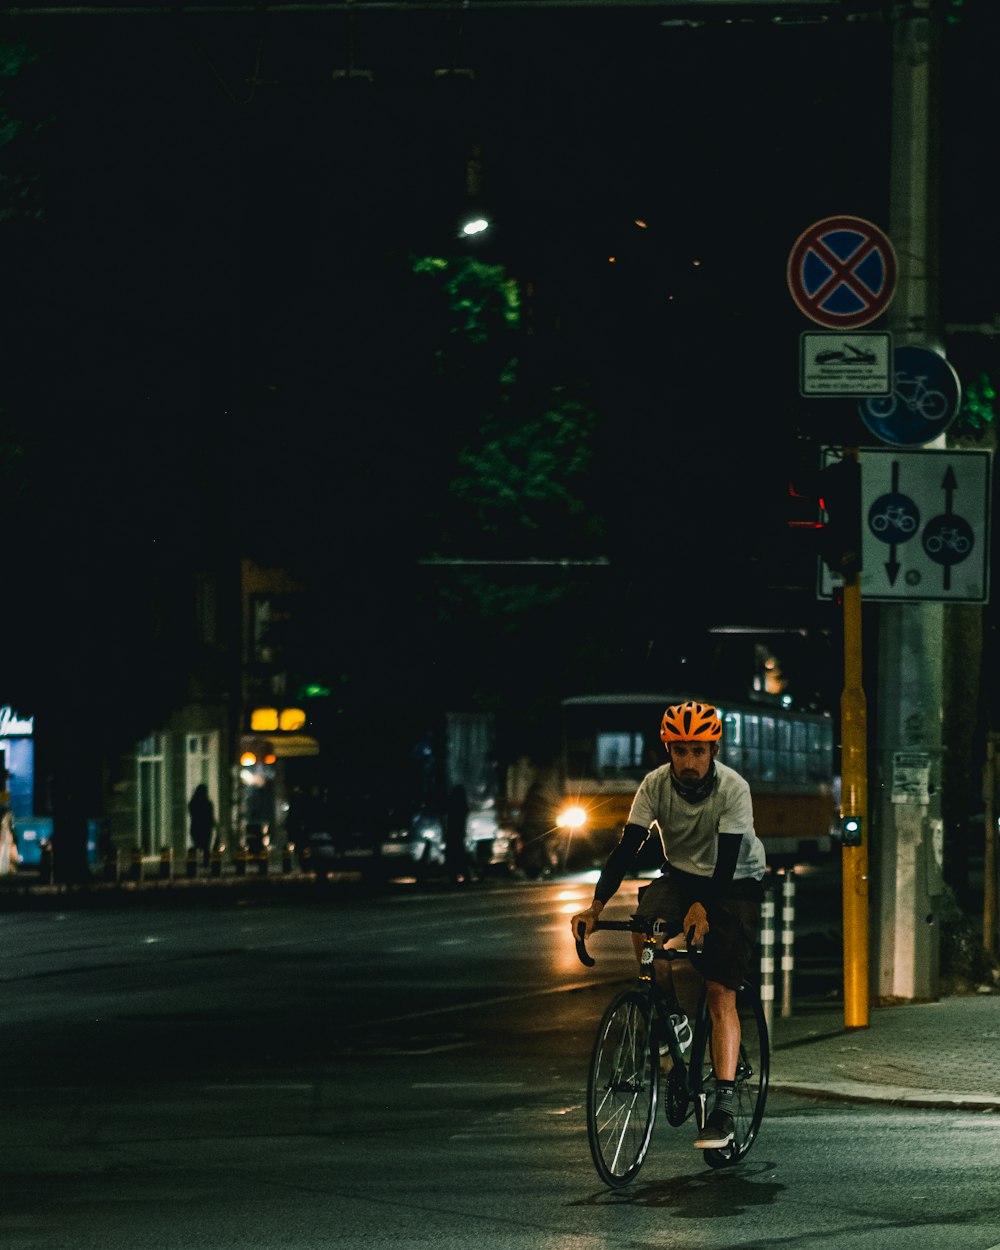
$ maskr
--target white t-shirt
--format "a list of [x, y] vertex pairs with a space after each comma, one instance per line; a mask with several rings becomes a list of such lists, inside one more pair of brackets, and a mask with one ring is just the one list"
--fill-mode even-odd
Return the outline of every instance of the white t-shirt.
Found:
[[690, 804], [672, 786], [669, 764], [656, 769], [643, 779], [633, 801], [627, 822], [648, 829], [657, 827], [668, 863], [681, 871], [700, 876], [712, 876], [716, 862], [719, 833], [742, 834], [742, 842], [733, 880], [751, 878], [759, 880], [764, 874], [766, 861], [764, 847], [754, 831], [752, 802], [749, 784], [732, 768], [715, 760], [717, 782], [711, 794], [700, 803]]

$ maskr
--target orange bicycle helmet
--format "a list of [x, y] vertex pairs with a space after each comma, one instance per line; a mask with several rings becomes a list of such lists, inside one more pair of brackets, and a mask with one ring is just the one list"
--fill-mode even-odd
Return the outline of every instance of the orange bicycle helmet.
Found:
[[717, 709], [713, 705], [692, 701], [667, 707], [662, 719], [660, 734], [661, 740], [668, 744], [675, 741], [697, 741], [718, 742], [722, 736], [722, 726]]

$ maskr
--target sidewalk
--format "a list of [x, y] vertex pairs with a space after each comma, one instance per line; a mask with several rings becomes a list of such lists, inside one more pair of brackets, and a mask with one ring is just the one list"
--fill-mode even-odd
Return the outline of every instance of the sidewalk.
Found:
[[49, 884], [40, 880], [38, 871], [30, 868], [0, 878], [0, 912], [52, 908], [68, 903], [97, 906], [128, 901], [152, 905], [208, 903], [213, 899], [244, 895], [252, 897], [280, 891], [283, 897], [322, 897], [314, 874], [300, 871], [297, 866], [285, 872], [280, 858], [269, 863], [266, 872], [261, 873], [256, 863], [247, 864], [241, 872], [231, 860], [224, 861], [217, 877], [201, 867], [193, 878], [175, 870], [169, 877], [160, 878], [157, 865], [145, 865], [142, 880], [132, 880], [124, 873], [118, 882], [105, 882], [96, 875], [84, 885]]
[[799, 1013], [783, 1020], [776, 1005], [773, 1033], [770, 1085], [775, 1090], [843, 1100], [886, 1102], [913, 1107], [1000, 1111], [1000, 992], [951, 996], [932, 1003], [896, 1005], [871, 1009], [869, 1028], [845, 1030], [842, 1003], [825, 1007], [804, 1006]]

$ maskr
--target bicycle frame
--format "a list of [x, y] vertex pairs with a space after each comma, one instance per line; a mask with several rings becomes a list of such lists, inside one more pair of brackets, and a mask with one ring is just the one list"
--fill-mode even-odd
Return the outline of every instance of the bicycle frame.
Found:
[[[682, 1051], [673, 1029], [667, 1026], [663, 1031], [675, 1070], [684, 1074], [684, 1086], [689, 1104], [693, 1101], [699, 1130], [705, 1127], [708, 1093], [704, 1087], [703, 1075], [709, 1038], [706, 986], [703, 980], [692, 1029], [692, 1041], [687, 1053]], [[656, 980], [654, 966], [656, 960], [675, 961], [689, 958], [694, 964], [701, 953], [700, 949], [659, 948], [656, 939], [664, 933], [662, 922], [654, 921], [650, 930], [640, 921], [598, 921], [594, 925], [595, 931], [600, 929], [641, 933], [644, 939], [640, 960], [639, 984], [648, 993], [652, 1018], [665, 1023], [669, 1014], [665, 993]], [[595, 961], [586, 951], [582, 938], [577, 937], [577, 954], [586, 966], [593, 966]]]

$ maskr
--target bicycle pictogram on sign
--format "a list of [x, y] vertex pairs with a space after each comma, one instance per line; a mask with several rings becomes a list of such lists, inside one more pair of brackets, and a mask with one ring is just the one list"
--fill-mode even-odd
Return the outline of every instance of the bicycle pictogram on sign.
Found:
[[818, 324], [833, 328], [850, 328], [869, 324], [886, 309], [894, 293], [897, 269], [895, 253], [889, 238], [874, 224], [862, 218], [850, 216], [833, 216], [815, 223], [800, 235], [790, 252], [787, 269], [787, 281], [792, 298], [803, 313]]
[[907, 345], [894, 349], [893, 389], [891, 395], [871, 397], [858, 404], [858, 412], [865, 425], [881, 441], [898, 446], [918, 447], [932, 441], [948, 428], [959, 410], [961, 399], [961, 384], [951, 364], [940, 354], [926, 347]]

